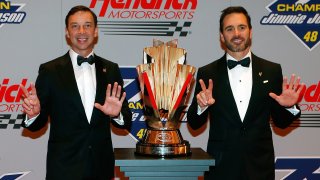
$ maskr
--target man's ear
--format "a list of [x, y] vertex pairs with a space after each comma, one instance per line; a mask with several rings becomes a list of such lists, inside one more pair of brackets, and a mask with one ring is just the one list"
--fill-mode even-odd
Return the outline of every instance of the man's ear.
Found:
[[67, 38], [71, 38], [70, 37], [69, 33], [66, 27], [65, 30], [65, 34]]
[[94, 37], [98, 37], [98, 27], [95, 27]]
[[225, 41], [224, 37], [222, 33], [220, 33], [220, 41], [224, 43], [225, 43]]

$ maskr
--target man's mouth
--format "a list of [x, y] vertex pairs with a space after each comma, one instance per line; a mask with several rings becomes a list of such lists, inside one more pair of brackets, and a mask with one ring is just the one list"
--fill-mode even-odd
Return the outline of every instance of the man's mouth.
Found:
[[234, 38], [231, 40], [234, 44], [239, 45], [244, 41], [243, 38]]
[[88, 38], [77, 38], [77, 40], [79, 43], [83, 43], [87, 41]]

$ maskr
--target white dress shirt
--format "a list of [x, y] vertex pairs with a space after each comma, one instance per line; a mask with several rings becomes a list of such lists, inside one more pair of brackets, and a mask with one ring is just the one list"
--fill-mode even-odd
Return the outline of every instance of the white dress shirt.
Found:
[[[228, 73], [229, 80], [233, 95], [234, 99], [236, 103], [239, 114], [242, 121], [243, 121], [248, 107], [251, 96], [253, 82], [252, 79], [252, 62], [251, 51], [249, 51], [247, 55], [242, 59], [249, 57], [250, 59], [250, 63], [249, 67], [244, 67], [240, 65], [235, 66], [234, 68], [230, 69], [226, 66]], [[301, 111], [295, 107], [297, 106], [293, 106], [292, 108], [285, 108], [289, 111], [294, 115], [298, 114]], [[197, 114], [199, 115], [203, 113], [207, 108], [207, 107], [201, 109], [199, 105], [198, 106]], [[236, 59], [231, 56], [232, 55], [227, 54], [226, 57], [226, 61], [229, 60], [233, 60], [237, 61]]]
[[[78, 89], [80, 94], [82, 103], [84, 106], [86, 115], [89, 123], [91, 119], [92, 113], [94, 107], [94, 103], [96, 92], [96, 73], [95, 64], [90, 65], [89, 63], [85, 62], [81, 64], [81, 66], [80, 67], [77, 63], [77, 58], [78, 54], [71, 49], [70, 48], [69, 53], [71, 59], [75, 77], [77, 84]], [[39, 115], [35, 117], [30, 119], [26, 117], [25, 121], [26, 127], [30, 126]], [[119, 125], [123, 125], [124, 123], [123, 117], [121, 113], [120, 113], [119, 117], [115, 118], [113, 118]], [[86, 97], [85, 92], [89, 87], [90, 85], [92, 89], [89, 91], [91, 92], [90, 97]], [[93, 50], [86, 58], [92, 55], [94, 55]]]
[[[244, 67], [240, 65], [235, 66], [234, 68], [230, 69], [226, 67], [228, 69], [228, 73], [230, 85], [232, 90], [233, 96], [235, 100], [241, 120], [243, 121], [244, 118], [249, 104], [250, 96], [251, 98], [252, 86], [252, 63], [251, 63], [250, 63], [249, 67]], [[237, 61], [237, 60], [228, 54], [226, 55], [227, 59], [228, 60], [232, 60]], [[250, 50], [247, 55], [243, 58], [249, 57], [251, 62], [251, 54]]]
[[[96, 92], [96, 75], [95, 66], [94, 62], [91, 66], [88, 62], [83, 62], [80, 66], [77, 64], [77, 60], [78, 54], [71, 49], [70, 48], [69, 55], [70, 55], [74, 71], [75, 78], [77, 83], [77, 85], [81, 98], [82, 103], [84, 107], [87, 118], [89, 123], [90, 123], [91, 118], [94, 105], [94, 103]], [[93, 52], [91, 52], [86, 58], [94, 54], [93, 53]]]

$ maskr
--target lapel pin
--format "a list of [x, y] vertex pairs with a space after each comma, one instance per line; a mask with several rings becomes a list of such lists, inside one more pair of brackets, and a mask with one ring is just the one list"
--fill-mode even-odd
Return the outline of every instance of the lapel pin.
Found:
[[263, 83], [268, 83], [268, 80], [264, 80]]
[[106, 72], [106, 68], [103, 68], [103, 72], [105, 73]]
[[261, 77], [262, 76], [262, 72], [259, 72], [259, 76]]

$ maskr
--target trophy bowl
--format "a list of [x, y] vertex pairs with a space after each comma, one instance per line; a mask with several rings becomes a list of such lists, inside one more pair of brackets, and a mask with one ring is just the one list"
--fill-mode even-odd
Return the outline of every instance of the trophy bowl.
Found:
[[189, 142], [183, 139], [178, 126], [184, 110], [186, 106], [185, 104], [189, 95], [190, 84], [193, 80], [193, 76], [196, 70], [195, 67], [189, 65], [185, 65], [186, 55], [186, 50], [182, 48], [177, 48], [177, 40], [173, 40], [166, 43], [159, 40], [153, 40], [153, 46], [144, 48], [143, 64], [138, 65], [137, 68], [144, 107], [144, 115], [146, 119], [147, 127], [142, 139], [136, 145], [136, 154], [166, 157], [173, 156], [186, 156], [191, 154]]

